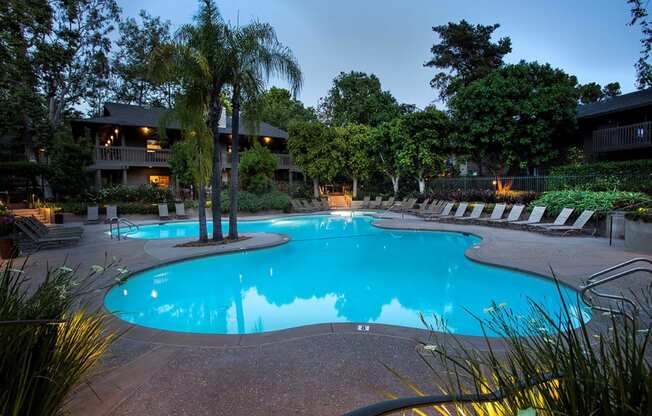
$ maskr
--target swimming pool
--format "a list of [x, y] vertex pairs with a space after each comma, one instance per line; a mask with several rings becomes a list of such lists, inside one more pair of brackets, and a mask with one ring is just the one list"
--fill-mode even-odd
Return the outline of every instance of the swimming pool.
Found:
[[[399, 231], [381, 229], [371, 225], [371, 217], [317, 215], [242, 223], [242, 229], [286, 233], [292, 237], [291, 242], [273, 248], [202, 258], [169, 264], [142, 272], [108, 292], [105, 301], [106, 308], [127, 322], [152, 328], [183, 332], [225, 334], [242, 334], [272, 331], [312, 324], [346, 322], [387, 324], [424, 329], [420, 314], [430, 321], [442, 320], [449, 332], [467, 335], [481, 335], [481, 327], [472, 315], [483, 316], [492, 303], [508, 307], [516, 315], [526, 315], [530, 310], [528, 297], [555, 315], [561, 308], [556, 285], [548, 279], [473, 262], [464, 257], [464, 251], [481, 241], [478, 237], [459, 233]], [[166, 234], [142, 227], [142, 235], [164, 236], [176, 228], [165, 225]], [[575, 305], [576, 295], [571, 288], [561, 287], [562, 293]]]

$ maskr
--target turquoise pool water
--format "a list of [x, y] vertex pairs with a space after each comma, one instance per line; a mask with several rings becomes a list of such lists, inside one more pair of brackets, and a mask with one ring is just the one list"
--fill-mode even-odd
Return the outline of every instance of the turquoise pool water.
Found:
[[[293, 241], [277, 247], [179, 262], [145, 271], [109, 291], [105, 299], [106, 308], [128, 322], [148, 327], [183, 332], [226, 334], [241, 334], [271, 331], [312, 324], [344, 322], [389, 324], [423, 329], [420, 313], [429, 321], [442, 320], [449, 332], [468, 335], [481, 335], [481, 328], [472, 314], [483, 317], [493, 302], [511, 309], [514, 314], [525, 316], [530, 312], [528, 297], [541, 304], [554, 315], [560, 311], [560, 300], [555, 283], [540, 277], [475, 263], [464, 257], [464, 251], [481, 241], [478, 237], [456, 233], [382, 230], [371, 225], [372, 218], [361, 216], [348, 217], [324, 215], [242, 223], [242, 231], [263, 231], [288, 233]], [[194, 232], [191, 224], [168, 224], [163, 226], [141, 227], [141, 238], [160, 238]], [[563, 286], [562, 292], [573, 305], [576, 301], [575, 292]]]

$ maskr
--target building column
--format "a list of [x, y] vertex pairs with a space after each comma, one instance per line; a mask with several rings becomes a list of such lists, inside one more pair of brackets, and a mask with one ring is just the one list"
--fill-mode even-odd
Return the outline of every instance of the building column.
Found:
[[95, 186], [96, 190], [100, 190], [101, 188], [101, 172], [103, 172], [99, 169], [98, 168], [95, 172]]
[[128, 169], [124, 168], [122, 170], [122, 185], [127, 185], [127, 170]]

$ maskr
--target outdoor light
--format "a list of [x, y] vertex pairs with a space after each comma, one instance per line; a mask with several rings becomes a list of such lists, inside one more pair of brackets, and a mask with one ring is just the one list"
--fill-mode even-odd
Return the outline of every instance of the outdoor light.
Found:
[[114, 132], [117, 136], [118, 133], [118, 131], [117, 127], [114, 131]]
[[265, 144], [267, 144], [271, 143], [272, 140], [271, 137], [264, 137], [263, 140]]
[[496, 180], [493, 180], [492, 183], [494, 186], [498, 183], [497, 182]]
[[147, 127], [142, 127], [141, 130], [145, 135], [149, 134], [150, 129]]

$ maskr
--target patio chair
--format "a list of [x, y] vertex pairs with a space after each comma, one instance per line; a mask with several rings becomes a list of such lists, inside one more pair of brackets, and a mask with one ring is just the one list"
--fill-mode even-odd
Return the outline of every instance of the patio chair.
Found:
[[581, 232], [586, 224], [591, 218], [594, 215], [595, 211], [591, 210], [584, 210], [571, 226], [550, 226], [545, 229], [549, 231], [556, 232], [563, 231], [564, 236], [565, 235], [572, 232]]
[[293, 199], [290, 200], [290, 201], [293, 211], [299, 212], [303, 212], [305, 209], [297, 200]]
[[170, 216], [168, 211], [168, 207], [167, 203], [159, 203], [158, 206], [158, 211], [159, 219], [162, 220], [169, 220]]
[[330, 210], [330, 204], [328, 198], [324, 198], [322, 199], [321, 200], [321, 208], [324, 210]]
[[415, 214], [420, 217], [425, 217], [432, 216], [436, 214], [441, 210], [444, 205], [444, 201], [433, 200], [430, 204], [426, 206], [423, 210]]
[[514, 205], [511, 209], [509, 214], [507, 218], [495, 219], [488, 220], [492, 223], [512, 223], [519, 220], [525, 207], [524, 205]]
[[300, 203], [303, 208], [304, 212], [309, 212], [314, 210], [313, 206], [311, 205], [309, 201], [305, 200], [299, 200], [298, 202]]
[[[418, 216], [422, 216], [425, 211], [431, 204], [430, 200], [426, 199], [424, 201], [420, 203], [418, 208], [412, 207], [411, 209], [407, 210], [406, 211], [410, 212]], [[432, 201], [433, 204], [436, 201]]]
[[317, 200], [313, 200], [308, 203], [313, 211], [321, 211], [323, 208], [322, 201], [319, 199], [315, 199]]
[[393, 197], [388, 198], [388, 200], [383, 202], [381, 208], [385, 209], [389, 209], [390, 208], [394, 205], [395, 199], [395, 197], [391, 196]]
[[546, 208], [545, 206], [536, 206], [532, 211], [528, 219], [527, 220], [510, 222], [512, 223], [510, 224], [521, 225], [535, 224], [540, 222], [545, 212]]
[[175, 203], [175, 217], [178, 219], [186, 219], [189, 217], [188, 216], [185, 211], [185, 204], [182, 202], [178, 202], [180, 203]]
[[99, 215], [99, 207], [97, 206], [87, 206], [87, 218], [85, 222], [87, 224], [97, 224], [100, 222]]
[[374, 200], [370, 202], [369, 207], [371, 209], [377, 209], [381, 208], [382, 204], [382, 196], [377, 196]]
[[562, 210], [555, 220], [551, 223], [541, 223], [529, 224], [530, 226], [535, 227], [544, 227], [557, 226], [561, 226], [565, 225], [568, 220], [573, 213], [574, 209], [570, 208], [563, 208]]
[[108, 223], [112, 218], [118, 218], [117, 207], [116, 205], [107, 205], [106, 208], [106, 221], [104, 221]]
[[457, 218], [454, 219], [457, 221], [461, 221], [474, 220], [480, 218], [483, 212], [485, 207], [485, 203], [478, 203], [476, 204], [475, 204], [469, 216], [465, 217]]
[[41, 236], [32, 229], [23, 218], [17, 218], [14, 223], [21, 232], [25, 236], [36, 245], [37, 249], [48, 247], [62, 246], [68, 244], [74, 244], [79, 242], [81, 238], [80, 236], [65, 235], [53, 236]]
[[477, 218], [476, 221], [481, 222], [500, 220], [502, 217], [506, 208], [506, 204], [495, 204], [495, 205], [489, 217], [483, 218]]
[[363, 200], [361, 206], [362, 209], [366, 209], [369, 208], [370, 202], [370, 196], [368, 195], [363, 198]]
[[425, 218], [427, 221], [431, 221], [439, 219], [441, 217], [449, 216], [454, 206], [454, 202], [446, 202], [443, 208], [439, 213], [435, 213]]
[[35, 232], [40, 236], [43, 237], [70, 236], [81, 236], [85, 230], [81, 227], [49, 227], [41, 222], [35, 217], [31, 216], [32, 217], [24, 217], [23, 219], [26, 224]]
[[464, 216], [465, 213], [468, 207], [468, 202], [460, 202], [454, 214], [452, 215], [439, 216], [438, 220], [443, 220], [458, 219]]

